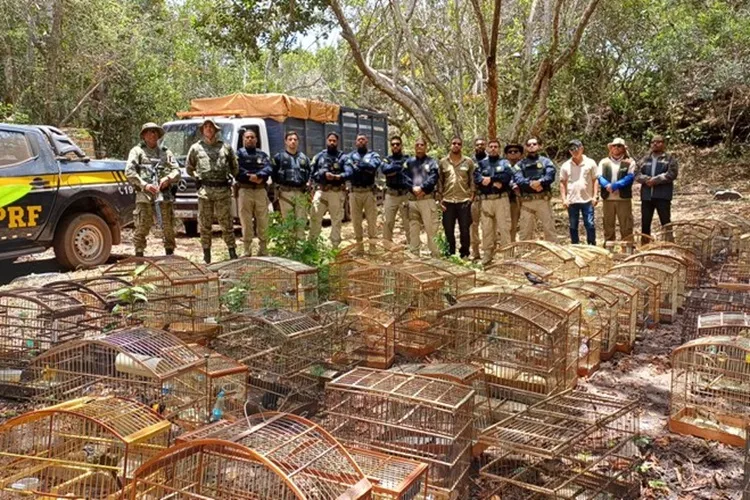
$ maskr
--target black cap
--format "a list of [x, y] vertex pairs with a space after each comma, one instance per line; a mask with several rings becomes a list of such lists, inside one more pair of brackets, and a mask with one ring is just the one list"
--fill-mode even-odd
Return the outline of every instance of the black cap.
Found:
[[582, 142], [578, 139], [574, 139], [568, 142], [568, 149], [569, 151], [573, 151], [578, 149], [583, 146]]
[[504, 154], [508, 154], [509, 149], [516, 149], [522, 153], [523, 153], [524, 149], [524, 148], [521, 144], [513, 143], [508, 143], [504, 148]]

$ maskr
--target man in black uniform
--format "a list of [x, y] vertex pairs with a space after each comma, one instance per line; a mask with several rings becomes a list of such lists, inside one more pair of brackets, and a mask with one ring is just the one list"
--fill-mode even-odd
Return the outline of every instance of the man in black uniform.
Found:
[[377, 208], [375, 196], [375, 177], [382, 163], [379, 154], [374, 151], [368, 151], [368, 140], [366, 134], [358, 134], [356, 138], [356, 149], [348, 154], [346, 162], [352, 172], [350, 179], [352, 192], [349, 197], [351, 216], [358, 252], [363, 252], [363, 211], [367, 220], [368, 228], [368, 239], [372, 242], [377, 236]]
[[263, 151], [257, 148], [257, 136], [253, 130], [246, 130], [243, 134], [243, 147], [237, 151], [239, 173], [237, 177], [239, 218], [242, 228], [244, 251], [245, 256], [251, 256], [251, 248], [254, 230], [253, 219], [254, 217], [259, 243], [259, 256], [267, 255], [268, 208], [269, 202], [266, 189], [266, 183], [272, 172], [268, 155]]
[[[471, 208], [471, 214], [472, 220], [470, 236], [471, 242], [471, 260], [475, 261], [480, 259], [480, 248], [481, 242], [479, 234], [481, 217], [482, 213], [481, 206], [481, 200], [478, 198], [473, 201]], [[478, 165], [483, 160], [487, 157], [486, 149], [487, 145], [484, 138], [479, 137], [475, 139], [475, 150], [473, 158], [474, 162]]]
[[407, 160], [410, 158], [402, 153], [402, 140], [400, 136], [393, 136], [390, 141], [391, 149], [391, 155], [386, 158], [382, 167], [382, 172], [386, 179], [386, 193], [384, 203], [384, 239], [393, 242], [393, 232], [395, 225], [396, 214], [400, 214], [407, 242], [410, 242], [409, 232], [410, 226], [408, 212], [410, 184], [407, 172]]
[[482, 250], [483, 257], [482, 262], [485, 266], [492, 263], [497, 237], [503, 246], [510, 242], [510, 209], [508, 195], [511, 190], [512, 171], [507, 160], [500, 158], [500, 142], [494, 139], [488, 142], [489, 155], [480, 161], [474, 175], [474, 179], [478, 193], [477, 199], [481, 201], [483, 245]]
[[315, 241], [320, 235], [322, 227], [322, 219], [326, 213], [330, 213], [332, 226], [330, 240], [333, 247], [337, 249], [341, 242], [341, 229], [344, 213], [344, 205], [346, 197], [345, 184], [352, 174], [351, 168], [347, 165], [346, 156], [338, 150], [339, 135], [331, 131], [326, 138], [327, 148], [315, 155], [312, 164], [312, 178], [316, 185], [312, 203], [311, 224], [309, 236], [310, 241]]
[[539, 154], [541, 143], [537, 138], [532, 137], [526, 141], [526, 157], [518, 162], [514, 176], [514, 180], [520, 189], [522, 200], [521, 216], [519, 223], [521, 240], [533, 240], [537, 218], [541, 223], [543, 228], [545, 240], [553, 242], [557, 241], [551, 204], [551, 186], [555, 179], [556, 173], [556, 168], [550, 159]]
[[435, 192], [438, 181], [438, 166], [436, 161], [426, 154], [427, 148], [425, 139], [419, 138], [415, 143], [415, 156], [408, 159], [406, 171], [407, 182], [410, 189], [409, 200], [410, 241], [409, 246], [411, 252], [419, 256], [421, 245], [420, 231], [423, 226], [427, 237], [427, 245], [433, 258], [439, 258], [439, 252], [435, 238], [437, 230], [437, 207], [435, 197]]
[[300, 223], [295, 227], [298, 239], [303, 239], [307, 220], [307, 190], [309, 186], [311, 165], [310, 160], [303, 152], [298, 151], [299, 139], [297, 132], [289, 131], [285, 135], [285, 152], [277, 153], [273, 158], [273, 181], [276, 187], [276, 193], [282, 215], [285, 219], [289, 213], [293, 213]]

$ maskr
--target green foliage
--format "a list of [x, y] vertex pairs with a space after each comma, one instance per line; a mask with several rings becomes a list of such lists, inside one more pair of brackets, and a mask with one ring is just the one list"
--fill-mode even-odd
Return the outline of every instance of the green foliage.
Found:
[[242, 311], [247, 301], [248, 292], [247, 288], [240, 286], [235, 286], [231, 288], [224, 294], [220, 298], [221, 304], [225, 307], [232, 313], [238, 313]]
[[148, 302], [148, 294], [156, 290], [156, 286], [152, 284], [144, 284], [142, 285], [137, 285], [124, 287], [117, 290], [108, 295], [108, 299], [114, 299], [118, 302], [112, 310], [112, 315], [122, 315], [124, 312], [127, 319], [136, 318], [136, 310], [139, 305], [144, 304]]
[[10, 123], [23, 124], [27, 124], [31, 123], [29, 115], [12, 104], [7, 104], [0, 102], [0, 121]]

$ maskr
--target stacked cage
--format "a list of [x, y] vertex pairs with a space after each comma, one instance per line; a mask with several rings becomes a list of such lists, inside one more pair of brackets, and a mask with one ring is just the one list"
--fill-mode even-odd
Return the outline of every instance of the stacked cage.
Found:
[[653, 278], [643, 276], [637, 277], [625, 276], [617, 274], [609, 274], [602, 278], [630, 287], [638, 291], [638, 301], [636, 305], [636, 332], [630, 339], [632, 348], [638, 334], [643, 333], [647, 328], [655, 326], [655, 322], [654, 317], [658, 322], [659, 314], [658, 306], [660, 290], [660, 284]]
[[343, 340], [343, 349], [334, 354], [333, 365], [344, 365], [359, 364], [372, 368], [387, 369], [393, 364], [395, 357], [395, 319], [385, 311], [372, 307], [354, 308], [349, 315], [349, 320], [347, 330]]
[[245, 404], [247, 400], [249, 371], [248, 367], [237, 361], [198, 344], [192, 344], [188, 346], [198, 355], [206, 358], [206, 366], [199, 370], [207, 380], [209, 404], [213, 404], [211, 420], [222, 418], [234, 419], [244, 417], [245, 409]]
[[739, 312], [719, 312], [703, 314], [698, 317], [697, 332], [696, 338], [715, 336], [730, 336], [737, 335], [750, 337], [750, 314]]
[[724, 262], [738, 254], [739, 248], [739, 240], [742, 234], [742, 227], [728, 220], [722, 219], [692, 219], [691, 222], [710, 228], [712, 232], [711, 250], [712, 262]]
[[208, 421], [208, 400], [207, 383], [205, 375], [206, 361], [176, 337], [166, 332], [142, 327], [134, 327], [115, 331], [106, 335], [66, 342], [37, 357], [32, 363], [31, 368], [34, 378], [28, 385], [34, 389], [36, 401], [47, 403], [58, 403], [74, 397], [90, 395], [114, 395], [133, 399], [147, 405], [185, 429], [191, 429]]
[[634, 472], [640, 457], [635, 442], [639, 434], [638, 405], [636, 401], [625, 401], [574, 391], [567, 391], [551, 397], [491, 427], [480, 438], [487, 446], [480, 472], [481, 476], [495, 485], [493, 493], [503, 498], [526, 499], [548, 498], [565, 499], [596, 498], [634, 499], [639, 497], [640, 487], [639, 480]]
[[586, 264], [587, 268], [586, 274], [590, 276], [602, 276], [608, 272], [613, 265], [612, 253], [608, 250], [604, 248], [591, 245], [577, 244], [573, 244], [563, 247], [577, 256], [583, 259]]
[[248, 399], [257, 409], [290, 411], [308, 405], [316, 400], [317, 382], [314, 372], [323, 369], [323, 360], [327, 359], [329, 341], [327, 331], [316, 321], [303, 313], [278, 309], [261, 309], [232, 316], [222, 322], [223, 332], [214, 341], [211, 347], [218, 352], [237, 360], [247, 366], [250, 371]]
[[304, 418], [284, 413], [269, 412], [262, 415], [255, 415], [230, 423], [222, 421], [181, 437], [177, 445], [160, 454], [135, 472], [133, 498], [179, 498], [269, 500], [303, 499], [370, 499], [372, 487], [360, 468], [340, 443], [321, 427]]
[[747, 292], [750, 291], [750, 262], [733, 262], [721, 266], [717, 279], [718, 283], [717, 286], [724, 289]]
[[143, 463], [169, 445], [170, 423], [147, 407], [132, 401], [116, 398], [89, 398], [73, 399], [62, 404], [33, 411], [11, 419], [0, 425], [0, 487], [3, 491], [49, 498], [126, 498], [123, 489], [131, 479], [134, 471]]
[[391, 265], [398, 265], [412, 259], [404, 247], [385, 240], [377, 240], [368, 246], [365, 253], [361, 253], [356, 243], [341, 249], [330, 267], [329, 276], [330, 289], [329, 297], [341, 301], [346, 301], [348, 286], [348, 276], [351, 271], [360, 267], [374, 264]]
[[381, 371], [364, 368], [357, 368], [333, 380], [326, 388], [327, 429], [342, 442], [356, 444], [382, 453], [391, 454], [426, 463], [430, 466], [430, 494], [437, 498], [453, 498], [465, 490], [471, 461], [474, 401], [474, 391], [469, 387], [440, 380], [389, 371]]
[[748, 425], [746, 431], [746, 436], [748, 436], [748, 439], [746, 439], [746, 443], [744, 465], [744, 478], [743, 495], [742, 500], [750, 500], [750, 425]]
[[686, 248], [673, 245], [662, 244], [660, 245], [648, 245], [642, 249], [641, 254], [649, 257], [651, 261], [664, 263], [668, 265], [672, 265], [685, 270], [680, 269], [680, 278], [684, 285], [685, 291], [700, 287], [705, 278], [705, 268], [694, 252]]
[[622, 279], [617, 279], [611, 276], [604, 276], [596, 278], [581, 278], [585, 282], [595, 282], [599, 286], [611, 290], [619, 299], [616, 315], [618, 323], [616, 345], [615, 347], [617, 351], [628, 353], [632, 351], [638, 332], [638, 324], [643, 322], [644, 312], [643, 302], [640, 297], [641, 291], [633, 283], [629, 283]]
[[219, 280], [217, 275], [206, 268], [181, 257], [169, 256], [148, 258], [138, 257], [128, 258], [113, 265], [104, 271], [103, 276], [121, 278], [129, 281], [135, 286], [151, 286], [153, 290], [146, 290], [147, 300], [132, 307], [131, 315], [141, 318], [146, 326], [157, 328], [165, 328], [187, 342], [205, 342], [219, 331], [214, 319], [219, 315]]
[[618, 274], [631, 277], [637, 277], [646, 276], [654, 280], [660, 284], [660, 295], [657, 301], [659, 322], [671, 323], [675, 320], [677, 309], [681, 300], [679, 293], [678, 268], [664, 264], [650, 262], [627, 262], [613, 267], [609, 274]]
[[[676, 287], [676, 302], [672, 314], [676, 315], [676, 309], [682, 308], [687, 288], [688, 264], [685, 260], [677, 257], [663, 254], [658, 251], [654, 250], [655, 251], [641, 252], [625, 260], [625, 263], [632, 263], [647, 264], [652, 266], [655, 264], [666, 266], [675, 269], [676, 273], [674, 286]], [[657, 272], [655, 276], [661, 276]]]
[[709, 264], [712, 260], [712, 243], [714, 236], [713, 228], [693, 221], [676, 221], [665, 225], [660, 232], [654, 235], [655, 240], [673, 243], [686, 248], [693, 250], [700, 261], [705, 265]]
[[513, 259], [529, 261], [543, 266], [551, 271], [557, 280], [565, 281], [589, 274], [585, 260], [567, 248], [547, 241], [538, 240], [534, 241], [524, 241], [512, 243], [502, 248], [499, 252], [505, 259]]
[[735, 446], [744, 446], [746, 438], [745, 431], [750, 419], [750, 338], [738, 336], [715, 336], [691, 340], [674, 350], [672, 354], [672, 370], [669, 429], [680, 434], [692, 435], [711, 440], [716, 440]]
[[490, 284], [503, 285], [503, 282], [498, 281], [498, 278], [515, 285], [558, 283], [561, 281], [552, 270], [540, 264], [528, 260], [512, 259], [506, 259], [487, 266], [484, 273], [487, 277], [481, 280], [483, 283]]
[[315, 268], [286, 258], [264, 256], [266, 257], [246, 257], [226, 261], [211, 265], [210, 269], [217, 273], [221, 281], [222, 297], [229, 290], [236, 287], [244, 289], [246, 297], [243, 308], [251, 309], [270, 308], [279, 308], [303, 312], [313, 308], [319, 304], [319, 290], [318, 273]]
[[347, 450], [352, 458], [360, 467], [365, 475], [373, 486], [372, 493], [372, 500], [420, 500], [428, 498], [427, 493], [429, 467], [425, 463], [405, 458], [356, 447], [348, 447]]
[[732, 311], [737, 312], [750, 313], [750, 295], [745, 292], [709, 288], [703, 289], [692, 290], [687, 293], [684, 308], [685, 312], [683, 322], [683, 341], [691, 340], [698, 337], [697, 333], [698, 317], [703, 314], [718, 312], [728, 312]]

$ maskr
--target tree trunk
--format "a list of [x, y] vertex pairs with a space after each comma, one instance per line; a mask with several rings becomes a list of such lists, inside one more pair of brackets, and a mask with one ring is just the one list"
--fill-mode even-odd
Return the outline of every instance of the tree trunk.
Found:
[[50, 32], [47, 38], [47, 44], [45, 58], [47, 75], [45, 89], [44, 115], [46, 123], [56, 123], [57, 115], [56, 103], [58, 88], [58, 82], [60, 74], [60, 66], [62, 35], [64, 8], [64, 0], [53, 0], [51, 7], [51, 13]]

